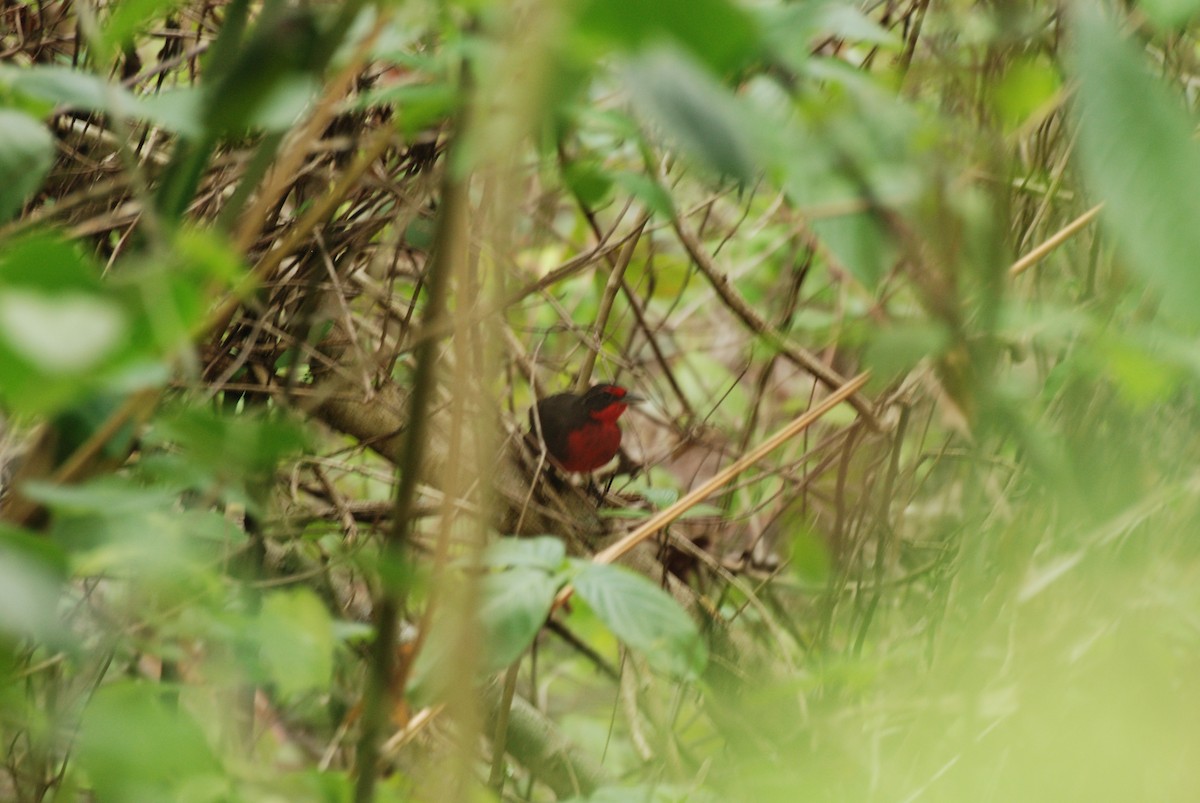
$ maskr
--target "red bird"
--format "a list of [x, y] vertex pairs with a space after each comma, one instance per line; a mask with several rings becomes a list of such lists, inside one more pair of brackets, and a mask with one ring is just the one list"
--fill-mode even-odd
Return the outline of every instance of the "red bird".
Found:
[[[621, 441], [621, 431], [617, 422], [629, 405], [644, 401], [640, 397], [614, 384], [596, 384], [581, 395], [569, 392], [559, 393], [540, 400], [536, 407], [536, 415], [540, 422], [540, 430], [548, 452], [565, 471], [584, 473], [594, 471], [607, 463], [617, 454]], [[539, 427], [532, 408], [530, 414], [531, 431], [536, 435]]]

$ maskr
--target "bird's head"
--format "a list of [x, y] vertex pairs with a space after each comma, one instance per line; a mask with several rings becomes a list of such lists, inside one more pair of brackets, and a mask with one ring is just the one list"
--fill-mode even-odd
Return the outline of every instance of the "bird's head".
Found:
[[614, 421], [619, 418], [630, 405], [642, 402], [643, 398], [628, 391], [624, 388], [615, 384], [602, 383], [590, 387], [583, 395], [581, 401], [591, 418], [602, 421]]

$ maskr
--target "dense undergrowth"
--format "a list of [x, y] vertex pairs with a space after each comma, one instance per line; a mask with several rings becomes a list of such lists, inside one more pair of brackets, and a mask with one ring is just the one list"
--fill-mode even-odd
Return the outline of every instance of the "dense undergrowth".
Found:
[[[1200, 592], [1196, 405], [1200, 155], [1194, 142], [1195, 2], [1106, 9], [1092, 3], [622, 1], [309, 4], [149, 2], [3, 4], [0, 14], [0, 398], [5, 414], [0, 579], [0, 798], [18, 800], [1189, 800], [1200, 783], [1190, 751], [1199, 720]], [[626, 456], [602, 503], [549, 470], [523, 433], [536, 398], [598, 379], [615, 380], [652, 400], [624, 417]]]

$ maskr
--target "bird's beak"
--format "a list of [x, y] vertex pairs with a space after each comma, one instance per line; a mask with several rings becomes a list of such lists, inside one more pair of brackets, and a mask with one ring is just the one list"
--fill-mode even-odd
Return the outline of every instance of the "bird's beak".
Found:
[[621, 402], [628, 405], [635, 405], [647, 401], [647, 399], [637, 394], [628, 392], [621, 398]]

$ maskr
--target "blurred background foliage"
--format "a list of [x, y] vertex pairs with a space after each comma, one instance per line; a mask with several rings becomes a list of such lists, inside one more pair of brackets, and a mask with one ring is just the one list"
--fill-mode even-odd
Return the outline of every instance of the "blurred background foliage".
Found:
[[[443, 3], [111, 0], [0, 5], [0, 491], [0, 798], [19, 801], [442, 800], [1193, 800], [1200, 778], [1192, 753], [1200, 716], [1200, 553], [1198, 549], [1200, 156], [1195, 136], [1198, 3], [773, 0], [468, 0]], [[619, 475], [603, 505], [539, 470], [522, 437], [531, 403], [594, 377], [615, 380], [652, 400], [623, 419], [634, 475]], [[663, 530], [622, 569], [592, 557], [865, 371], [867, 386]]]

